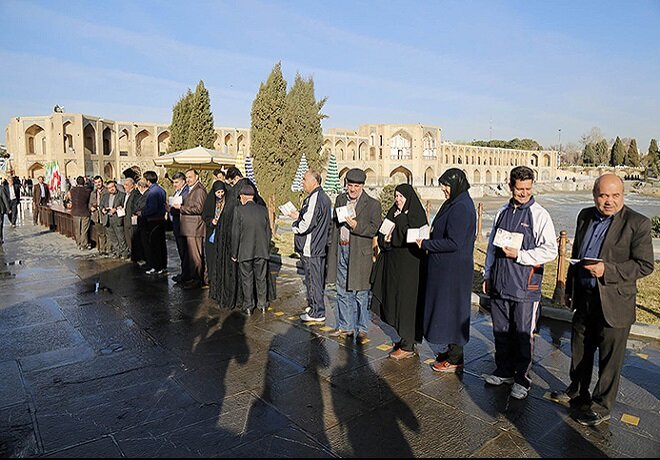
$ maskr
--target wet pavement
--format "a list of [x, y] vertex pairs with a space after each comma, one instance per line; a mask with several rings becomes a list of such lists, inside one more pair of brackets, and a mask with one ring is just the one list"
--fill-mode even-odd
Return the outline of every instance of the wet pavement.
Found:
[[[29, 224], [5, 231], [6, 243], [0, 250], [0, 456], [109, 457], [331, 457], [335, 456], [498, 457], [660, 457], [660, 351], [657, 343], [630, 339], [619, 397], [611, 421], [594, 428], [582, 427], [569, 418], [566, 409], [543, 398], [550, 389], [562, 389], [568, 381], [570, 333], [567, 323], [544, 322], [536, 341], [533, 389], [525, 401], [511, 399], [506, 388], [488, 387], [479, 376], [494, 370], [492, 326], [488, 315], [474, 307], [471, 340], [466, 347], [466, 372], [458, 375], [434, 375], [427, 362], [434, 356], [427, 344], [419, 348], [421, 356], [398, 363], [387, 358], [391, 338], [374, 322], [364, 344], [328, 336], [328, 328], [303, 324], [297, 317], [304, 305], [301, 277], [293, 267], [277, 267], [279, 298], [267, 312], [247, 318], [218, 308], [205, 291], [181, 291], [167, 278], [146, 277], [136, 266], [77, 251], [72, 240]], [[175, 273], [175, 249], [169, 241], [171, 273]]]

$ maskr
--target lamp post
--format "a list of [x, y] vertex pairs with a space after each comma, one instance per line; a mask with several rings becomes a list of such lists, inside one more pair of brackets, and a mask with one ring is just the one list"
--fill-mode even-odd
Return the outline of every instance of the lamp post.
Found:
[[557, 163], [557, 167], [558, 169], [561, 165], [561, 129], [558, 129], [559, 137], [559, 149]]

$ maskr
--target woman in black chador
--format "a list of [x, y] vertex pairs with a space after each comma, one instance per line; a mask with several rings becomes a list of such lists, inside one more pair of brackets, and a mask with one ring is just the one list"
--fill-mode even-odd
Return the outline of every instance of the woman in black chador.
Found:
[[395, 203], [387, 213], [387, 220], [394, 223], [394, 227], [385, 235], [379, 232], [378, 239], [381, 253], [374, 269], [372, 309], [380, 316], [381, 320], [395, 328], [401, 339], [394, 347], [389, 357], [397, 360], [415, 356], [415, 343], [422, 341], [421, 322], [424, 290], [423, 285], [424, 276], [419, 276], [422, 269], [423, 253], [415, 243], [407, 243], [408, 229], [416, 229], [428, 224], [427, 217], [422, 205], [412, 186], [404, 183], [395, 188]]

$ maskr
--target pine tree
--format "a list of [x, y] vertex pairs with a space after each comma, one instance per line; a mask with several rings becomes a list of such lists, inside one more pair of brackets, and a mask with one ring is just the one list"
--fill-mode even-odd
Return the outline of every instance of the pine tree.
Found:
[[630, 142], [625, 159], [624, 164], [626, 166], [636, 167], [640, 166], [640, 159], [636, 141], [633, 137]]
[[309, 170], [309, 166], [304, 153], [303, 152], [300, 162], [296, 171], [295, 176], [293, 182], [291, 186], [291, 191], [295, 193], [299, 193], [303, 191], [303, 186], [302, 181], [303, 183], [304, 174]]
[[624, 164], [625, 157], [626, 155], [625, 150], [623, 144], [618, 136], [617, 137], [612, 147], [611, 151], [610, 162], [609, 161], [610, 166], [620, 166]]
[[281, 63], [277, 63], [274, 67], [265, 83], [261, 83], [259, 90], [252, 105], [251, 116], [251, 153], [254, 163], [256, 178], [261, 185], [260, 194], [267, 198], [272, 195], [276, 195], [276, 200], [285, 202], [289, 195], [290, 180], [294, 177], [289, 177], [284, 174], [287, 160], [291, 155], [285, 155], [282, 148], [284, 123], [282, 119], [285, 106], [287, 84], [283, 77], [281, 69]]
[[594, 147], [595, 151], [595, 165], [601, 165], [608, 164], [610, 159], [610, 150], [608, 146], [608, 142], [604, 139], [599, 140]]
[[596, 164], [596, 154], [594, 146], [592, 143], [588, 143], [585, 147], [582, 156], [582, 164], [586, 166], [592, 166]]
[[190, 119], [187, 143], [187, 148], [192, 148], [197, 146], [201, 146], [209, 149], [213, 149], [216, 135], [214, 129], [214, 123], [210, 103], [210, 96], [201, 79], [196, 88], [194, 95], [191, 99]]
[[172, 122], [170, 126], [170, 141], [168, 149], [168, 153], [174, 152], [188, 148], [188, 136], [190, 121], [191, 104], [193, 98], [193, 94], [189, 88], [185, 95], [180, 98], [173, 108]]
[[331, 153], [329, 157], [326, 176], [325, 180], [323, 183], [323, 188], [327, 193], [336, 194], [341, 193], [342, 187], [340, 181], [337, 163], [334, 153]]

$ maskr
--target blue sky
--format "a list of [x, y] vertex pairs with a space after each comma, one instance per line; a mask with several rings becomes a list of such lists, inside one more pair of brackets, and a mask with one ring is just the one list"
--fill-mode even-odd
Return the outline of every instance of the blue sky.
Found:
[[273, 65], [281, 60], [286, 79], [292, 82], [296, 72], [315, 77], [317, 97], [327, 96], [325, 127], [357, 128], [362, 123], [419, 123], [441, 126], [445, 140], [488, 139], [492, 121], [492, 138], [532, 137], [545, 145], [556, 144], [560, 128], [563, 142], [576, 141], [593, 126], [601, 127], [606, 137], [635, 137], [644, 152], [651, 137], [660, 137], [660, 1], [445, 1], [413, 2], [389, 1], [277, 2], [248, 0], [201, 2], [149, 1], [28, 1], [0, 0], [0, 125], [5, 126], [12, 116], [45, 115], [58, 103], [68, 110], [124, 121], [170, 122], [172, 104], [201, 78], [210, 90], [216, 126], [249, 127], [251, 104], [260, 82], [266, 79]]

